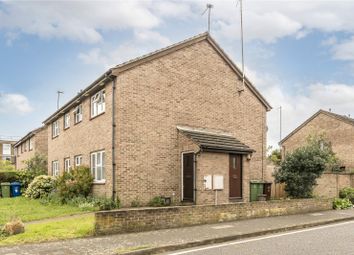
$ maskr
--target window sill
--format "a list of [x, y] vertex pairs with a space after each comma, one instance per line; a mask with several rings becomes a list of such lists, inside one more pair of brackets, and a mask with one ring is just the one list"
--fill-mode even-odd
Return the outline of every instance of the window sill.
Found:
[[81, 120], [77, 122], [74, 122], [74, 125], [76, 125], [82, 122], [82, 120]]
[[58, 137], [60, 135], [55, 135], [57, 136], [52, 136], [52, 139], [54, 139]]
[[66, 127], [64, 127], [64, 131], [70, 128], [70, 126]]
[[107, 180], [101, 180], [99, 181], [93, 181], [93, 184], [96, 185], [105, 185], [106, 181]]
[[91, 120], [92, 120], [106, 113], [104, 112], [101, 113], [95, 116], [91, 116], [90, 119]]

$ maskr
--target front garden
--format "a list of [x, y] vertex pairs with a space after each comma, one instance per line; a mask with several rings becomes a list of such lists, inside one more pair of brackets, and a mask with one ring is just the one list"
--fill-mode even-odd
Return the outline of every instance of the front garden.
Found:
[[5, 162], [0, 162], [0, 183], [19, 181], [22, 185], [22, 196], [16, 196], [15, 192], [11, 192], [12, 197], [7, 197], [8, 193], [2, 185], [2, 192], [3, 198], [0, 198], [0, 245], [7, 245], [33, 242], [37, 242], [80, 237], [89, 236], [93, 234], [94, 224], [94, 216], [91, 212], [102, 210], [109, 210], [119, 207], [119, 200], [115, 201], [107, 198], [97, 198], [92, 196], [91, 193], [93, 178], [88, 167], [82, 166], [73, 169], [58, 177], [46, 176], [47, 168], [46, 158], [37, 155], [26, 162], [26, 169], [15, 171], [12, 166]]

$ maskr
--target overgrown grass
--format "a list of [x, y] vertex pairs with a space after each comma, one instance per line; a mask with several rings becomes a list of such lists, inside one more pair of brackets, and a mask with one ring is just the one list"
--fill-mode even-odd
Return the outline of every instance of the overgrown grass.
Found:
[[93, 234], [94, 226], [94, 215], [83, 215], [78, 217], [58, 220], [54, 221], [46, 222], [42, 222], [29, 224], [25, 224], [25, 233], [7, 237], [0, 237], [0, 246], [9, 245], [16, 245], [20, 244], [29, 243], [49, 241], [66, 239], [84, 237], [89, 236]]
[[94, 208], [90, 209], [84, 209], [73, 206], [67, 205], [54, 205], [50, 204], [46, 205], [41, 204], [39, 200], [34, 200], [23, 197], [18, 197], [14, 198], [0, 198], [0, 225], [4, 224], [10, 220], [14, 216], [18, 217], [24, 222], [62, 216], [77, 214], [85, 212], [94, 210]]

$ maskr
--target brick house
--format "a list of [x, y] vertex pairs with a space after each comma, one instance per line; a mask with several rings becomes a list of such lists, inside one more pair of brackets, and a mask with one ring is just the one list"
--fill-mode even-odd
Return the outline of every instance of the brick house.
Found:
[[304, 122], [287, 136], [280, 141], [283, 156], [287, 153], [303, 145], [309, 135], [320, 134], [325, 134], [331, 143], [333, 151], [334, 151], [341, 162], [342, 167], [348, 170], [354, 168], [354, 160], [353, 156], [354, 144], [354, 119], [346, 116], [323, 110], [317, 112]]
[[9, 161], [14, 164], [15, 164], [15, 160], [14, 145], [16, 142], [16, 141], [5, 139], [4, 140], [0, 139], [0, 160], [5, 160]]
[[36, 129], [29, 132], [23, 137], [14, 145], [16, 158], [16, 169], [23, 169], [25, 166], [24, 160], [25, 161], [33, 157], [37, 153], [47, 156], [48, 152], [48, 131], [46, 125]]
[[97, 196], [119, 197], [123, 206], [130, 206], [132, 201], [137, 200], [144, 204], [157, 195], [169, 197], [176, 203], [187, 201], [198, 204], [215, 203], [227, 203], [231, 201], [249, 201], [249, 181], [253, 179], [262, 180], [265, 169], [266, 135], [266, 112], [272, 108], [247, 78], [243, 87], [241, 72], [209, 35], [205, 33], [116, 66], [109, 70], [43, 122], [50, 130], [48, 138], [48, 152], [49, 174], [58, 175], [76, 165], [86, 165], [90, 167], [95, 178], [93, 192]]

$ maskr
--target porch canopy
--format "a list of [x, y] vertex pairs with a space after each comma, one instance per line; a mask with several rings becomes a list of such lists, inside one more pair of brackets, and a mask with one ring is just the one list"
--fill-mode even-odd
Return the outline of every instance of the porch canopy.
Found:
[[250, 154], [256, 151], [240, 141], [230, 134], [220, 131], [210, 131], [205, 129], [177, 126], [177, 129], [184, 135], [188, 138], [192, 140], [196, 144], [197, 144], [202, 151], [217, 152], [227, 153], [244, 154]]

